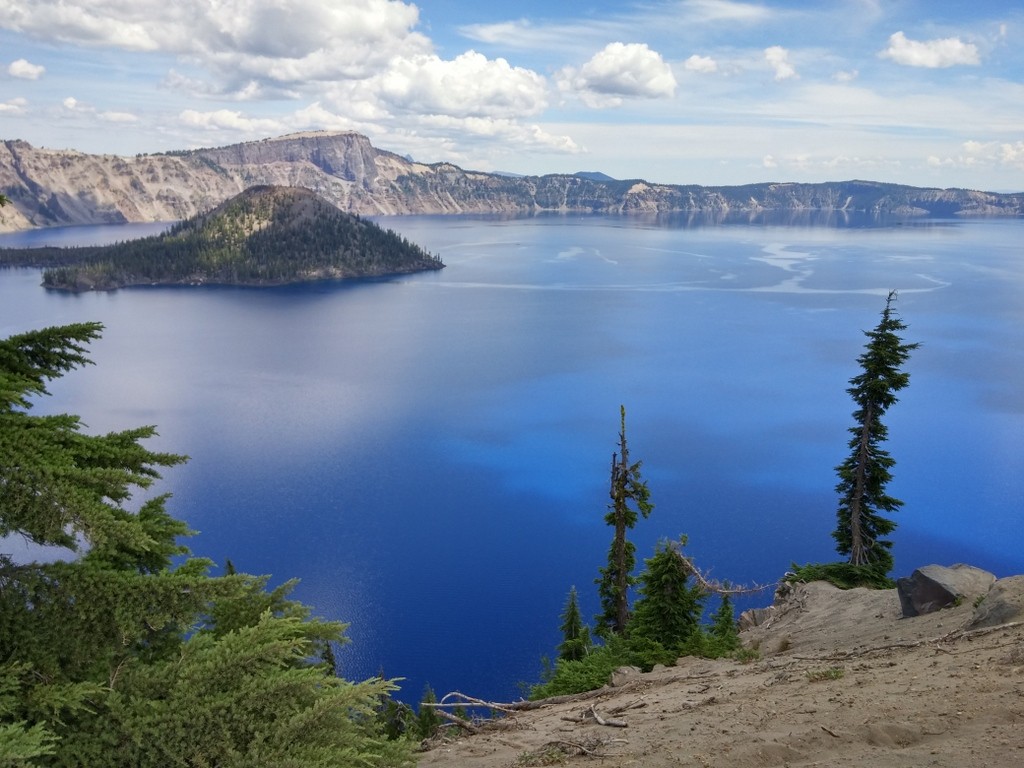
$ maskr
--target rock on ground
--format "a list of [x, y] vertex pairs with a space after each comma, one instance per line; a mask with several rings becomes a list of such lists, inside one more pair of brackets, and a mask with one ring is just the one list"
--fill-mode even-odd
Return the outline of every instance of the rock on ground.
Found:
[[956, 564], [952, 566], [929, 565], [915, 570], [910, 577], [902, 578], [897, 581], [897, 589], [904, 617], [918, 616], [948, 607], [968, 599], [972, 599], [985, 595], [995, 581], [995, 576], [991, 573], [975, 567], [963, 564]]

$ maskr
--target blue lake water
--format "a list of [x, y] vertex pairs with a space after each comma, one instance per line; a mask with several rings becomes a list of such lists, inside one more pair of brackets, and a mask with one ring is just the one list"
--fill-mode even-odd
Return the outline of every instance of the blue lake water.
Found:
[[[418, 700], [425, 684], [497, 700], [518, 697], [517, 681], [532, 681], [559, 640], [558, 616], [571, 585], [578, 586], [587, 616], [598, 610], [593, 582], [611, 536], [603, 522], [620, 403], [626, 405], [631, 456], [642, 461], [656, 510], [633, 533], [641, 558], [662, 538], [689, 535], [688, 552], [712, 575], [735, 582], [774, 582], [792, 563], [833, 559], [835, 465], [844, 459], [853, 406], [845, 390], [889, 289], [897, 289], [907, 340], [923, 343], [908, 362], [912, 382], [888, 415], [889, 450], [897, 461], [891, 491], [905, 502], [893, 537], [897, 576], [928, 563], [970, 562], [1003, 575], [1024, 572], [1021, 514], [1024, 485], [1024, 221], [1014, 220], [917, 221], [862, 227], [853, 222], [696, 226], [684, 220], [601, 217], [480, 218], [406, 217], [381, 222], [444, 258], [445, 271], [393, 279], [272, 289], [152, 288], [73, 296], [42, 290], [38, 270], [0, 271], [0, 336], [53, 324], [98, 320], [107, 326], [89, 367], [58, 381], [38, 410], [80, 413], [93, 432], [156, 423], [156, 448], [188, 453], [192, 462], [167, 472], [160, 489], [174, 492], [169, 509], [201, 533], [190, 542], [193, 552], [250, 572], [302, 579], [295, 593], [320, 615], [350, 622], [351, 643], [338, 656], [347, 677], [404, 676], [403, 699]], [[3, 236], [0, 245], [93, 242], [149, 234], [153, 227], [66, 230]]]

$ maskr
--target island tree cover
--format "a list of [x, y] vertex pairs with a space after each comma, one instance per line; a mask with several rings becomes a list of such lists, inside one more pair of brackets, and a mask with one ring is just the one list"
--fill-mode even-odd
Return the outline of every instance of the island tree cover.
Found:
[[365, 277], [442, 269], [441, 260], [391, 231], [353, 215], [342, 212], [311, 191], [302, 187], [252, 187], [209, 212], [175, 224], [166, 233], [107, 246], [0, 250], [0, 264], [47, 267], [42, 280], [46, 287], [70, 290], [105, 290], [132, 285], [184, 284], [273, 285], [314, 280]]
[[630, 463], [625, 424], [625, 406], [620, 406], [619, 452], [613, 454], [611, 463], [610, 492], [611, 502], [604, 520], [615, 530], [608, 557], [608, 565], [600, 569], [600, 578], [596, 580], [602, 611], [597, 617], [597, 631], [599, 635], [624, 634], [629, 618], [628, 590], [637, 580], [631, 575], [635, 564], [635, 546], [625, 536], [635, 525], [640, 514], [646, 519], [653, 509], [648, 488], [640, 475], [641, 461]]
[[33, 399], [47, 394], [46, 383], [88, 362], [86, 347], [101, 331], [99, 324], [86, 323], [22, 333], [0, 341], [0, 535], [66, 548], [69, 561], [44, 563], [0, 554], [0, 765], [160, 767], [173, 766], [383, 766], [409, 763], [407, 745], [384, 738], [375, 713], [395, 686], [382, 678], [356, 684], [339, 678], [320, 661], [326, 644], [343, 640], [344, 625], [310, 618], [308, 608], [287, 598], [291, 583], [268, 592], [265, 578], [239, 574], [211, 577], [209, 561], [191, 557], [178, 540], [190, 531], [165, 510], [166, 496], [151, 497], [134, 512], [127, 508], [132, 492], [149, 487], [162, 469], [185, 461], [183, 456], [149, 450], [141, 443], [156, 434], [151, 426], [100, 435], [85, 435], [77, 415], [32, 415]]

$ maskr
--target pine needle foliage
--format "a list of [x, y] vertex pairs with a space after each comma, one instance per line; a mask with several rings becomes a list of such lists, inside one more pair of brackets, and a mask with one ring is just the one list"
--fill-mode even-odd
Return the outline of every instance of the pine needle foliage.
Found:
[[141, 442], [156, 433], [151, 426], [96, 436], [85, 434], [76, 415], [36, 416], [30, 413], [33, 397], [46, 394], [47, 382], [87, 362], [86, 345], [100, 334], [101, 326], [87, 323], [25, 333], [0, 340], [0, 534], [18, 534], [35, 543], [65, 547], [70, 560], [50, 563], [20, 562], [0, 554], [0, 765], [156, 767], [175, 766], [390, 766], [410, 763], [408, 743], [386, 739], [376, 717], [378, 705], [395, 687], [389, 680], [351, 683], [331, 675], [322, 662], [324, 644], [344, 641], [344, 625], [309, 618], [309, 608], [287, 598], [292, 582], [268, 591], [266, 578], [240, 574], [211, 578], [209, 561], [193, 558], [177, 540], [191, 532], [166, 511], [167, 495], [150, 498], [133, 511], [127, 505], [133, 493], [159, 479], [159, 469], [185, 461], [184, 456], [147, 450]]
[[896, 528], [896, 523], [887, 516], [900, 508], [904, 502], [889, 495], [886, 490], [895, 461], [882, 446], [888, 436], [888, 429], [880, 420], [897, 400], [896, 393], [909, 385], [909, 374], [900, 369], [919, 344], [904, 343], [899, 334], [907, 328], [895, 312], [896, 291], [890, 291], [879, 323], [873, 330], [864, 332], [868, 339], [864, 351], [857, 359], [862, 372], [850, 379], [848, 391], [858, 408], [853, 412], [854, 426], [850, 428], [849, 457], [836, 468], [839, 479], [836, 490], [840, 497], [837, 513], [837, 526], [832, 535], [836, 542], [838, 553], [848, 557], [852, 566], [869, 566], [884, 575], [893, 567], [892, 542], [885, 538]]
[[655, 554], [645, 561], [645, 568], [640, 577], [639, 598], [629, 625], [629, 637], [643, 638], [656, 642], [668, 650], [681, 651], [699, 628], [704, 596], [700, 588], [689, 584], [690, 572], [683, 560], [681, 550], [687, 539], [682, 536], [679, 541], [663, 541], [656, 546]]
[[627, 539], [627, 531], [632, 529], [640, 516], [647, 518], [653, 509], [649, 490], [640, 473], [642, 461], [631, 462], [626, 436], [625, 406], [620, 406], [619, 451], [613, 454], [611, 463], [610, 494], [611, 501], [604, 521], [613, 528], [613, 539], [609, 550], [607, 566], [599, 569], [600, 577], [596, 580], [602, 611], [596, 618], [597, 634], [604, 637], [625, 633], [629, 618], [629, 588], [637, 582], [632, 573], [635, 566], [635, 545]]
[[559, 658], [570, 661], [583, 659], [590, 651], [592, 644], [590, 630], [583, 623], [578, 601], [578, 595], [575, 585], [570, 591], [565, 608], [561, 616], [562, 621], [561, 628], [563, 639], [558, 648]]

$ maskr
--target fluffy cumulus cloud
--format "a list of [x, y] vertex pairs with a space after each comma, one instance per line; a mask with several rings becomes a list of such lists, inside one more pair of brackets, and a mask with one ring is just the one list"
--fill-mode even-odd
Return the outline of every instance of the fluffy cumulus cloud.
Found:
[[616, 42], [608, 45], [577, 70], [570, 68], [560, 74], [559, 85], [563, 90], [576, 92], [593, 106], [617, 105], [624, 98], [668, 98], [673, 97], [677, 83], [670, 67], [657, 52], [652, 50], [645, 44], [627, 44]]
[[978, 50], [974, 44], [966, 43], [955, 37], [921, 41], [910, 40], [900, 30], [889, 37], [889, 46], [880, 55], [902, 65], [929, 68], [942, 68], [960, 65], [980, 65], [980, 58]]
[[393, 61], [387, 72], [374, 80], [377, 92], [387, 104], [400, 110], [430, 114], [443, 114], [456, 117], [511, 117], [537, 114], [547, 106], [547, 85], [544, 78], [530, 70], [511, 66], [503, 59], [490, 60], [475, 51], [469, 51], [450, 61], [431, 55]]
[[783, 46], [772, 46], [764, 50], [765, 59], [774, 71], [774, 80], [781, 81], [796, 77], [797, 73], [794, 67], [789, 60], [789, 52]]
[[703, 73], [713, 73], [717, 71], [718, 67], [716, 61], [712, 58], [695, 54], [689, 57], [684, 63], [684, 68], [688, 71]]
[[[435, 54], [432, 42], [418, 30], [419, 10], [411, 0], [189, 0], [84, 0], [74, 3], [63, 0], [0, 0], [0, 27], [53, 46], [71, 46], [159, 54], [159, 61], [174, 62], [163, 70], [160, 86], [178, 96], [197, 97], [214, 102], [209, 109], [181, 109], [175, 129], [183, 136], [218, 132], [214, 141], [233, 141], [312, 128], [351, 129], [382, 137], [412, 135], [421, 130], [433, 137], [461, 135], [559, 152], [580, 151], [571, 139], [519, 122], [542, 112], [548, 105], [550, 84], [538, 73], [473, 51], [445, 60]], [[645, 48], [639, 59], [620, 63], [637, 79], [618, 86], [642, 95], [661, 94], [672, 76], [659, 57]], [[67, 112], [109, 122], [131, 122], [138, 118], [126, 112], [105, 112], [70, 98], [63, 104]], [[227, 102], [255, 104], [262, 101], [295, 101], [296, 108], [286, 113], [279, 106], [261, 115], [223, 105]], [[23, 60], [10, 66], [9, 75], [20, 77], [40, 76], [44, 71]], [[607, 76], [596, 85], [609, 85]]]
[[0, 27], [50, 42], [166, 53], [177, 56], [216, 79], [216, 87], [224, 92], [250, 87], [253, 80], [282, 84], [367, 76], [398, 54], [408, 55], [429, 50], [429, 40], [413, 30], [419, 20], [416, 5], [394, 0], [347, 0], [342, 3], [325, 3], [320, 0], [278, 0], [274, 2], [254, 2], [250, 0], [222, 0], [214, 4], [203, 0], [137, 0], [131, 4], [118, 0], [97, 0], [74, 4], [58, 0], [24, 0], [18, 3], [0, 3]]
[[38, 80], [45, 72], [45, 67], [33, 64], [22, 58], [11, 63], [8, 67], [8, 74], [13, 77], [21, 79], [32, 80]]

